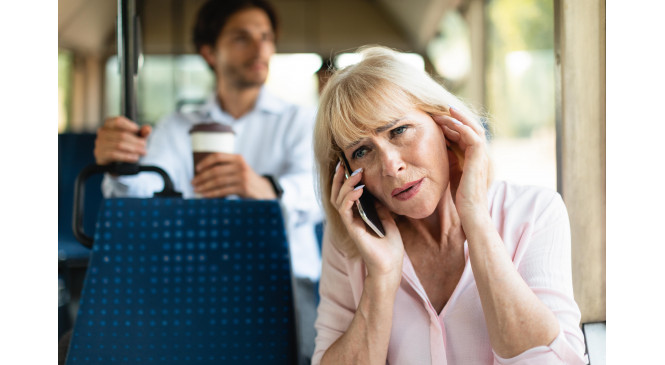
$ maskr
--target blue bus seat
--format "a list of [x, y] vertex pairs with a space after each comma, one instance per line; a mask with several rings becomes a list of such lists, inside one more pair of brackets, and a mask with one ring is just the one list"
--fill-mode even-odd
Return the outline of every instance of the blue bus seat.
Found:
[[[91, 133], [65, 133], [58, 135], [58, 277], [59, 284], [58, 338], [71, 329], [77, 310], [78, 301], [91, 251], [75, 239], [72, 226], [72, 218], [74, 198], [74, 187], [77, 176], [85, 167], [95, 162], [93, 152], [96, 135]], [[93, 232], [102, 198], [101, 186], [102, 174], [90, 178], [87, 182], [85, 192], [86, 209], [84, 213], [83, 221], [86, 232]]]
[[115, 198], [103, 201], [95, 234], [92, 254], [81, 297], [79, 309], [67, 355], [67, 364], [93, 363], [97, 364], [150, 362], [171, 363], [231, 363], [294, 364], [297, 354], [292, 291], [293, 286], [288, 247], [280, 206], [277, 201], [159, 198], [146, 199]]
[[[86, 267], [90, 256], [90, 249], [85, 247], [75, 239], [72, 228], [72, 217], [74, 193], [74, 184], [77, 176], [83, 168], [95, 162], [93, 151], [96, 134], [88, 133], [77, 134], [73, 133], [58, 134], [58, 258], [60, 264], [77, 267]], [[94, 232], [95, 224], [102, 199], [101, 185], [102, 175], [90, 177], [86, 185], [85, 196], [86, 207], [84, 219], [84, 227], [86, 232]]]

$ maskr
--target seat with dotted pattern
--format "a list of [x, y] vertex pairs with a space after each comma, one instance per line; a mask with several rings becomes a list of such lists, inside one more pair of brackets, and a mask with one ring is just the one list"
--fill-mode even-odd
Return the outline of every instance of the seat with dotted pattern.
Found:
[[280, 206], [276, 201], [160, 198], [150, 199], [119, 198], [105, 200], [99, 214], [92, 253], [67, 358], [67, 364], [156, 363], [213, 363], [217, 364], [232, 363], [290, 364], [295, 362], [296, 347], [291, 274], [288, 247]]

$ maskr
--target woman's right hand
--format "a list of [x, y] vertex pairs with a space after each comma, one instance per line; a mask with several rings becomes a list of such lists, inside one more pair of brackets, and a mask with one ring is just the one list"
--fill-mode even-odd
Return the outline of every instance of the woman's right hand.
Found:
[[355, 242], [367, 268], [368, 276], [380, 278], [397, 287], [401, 279], [402, 266], [404, 253], [404, 248], [400, 233], [388, 209], [377, 201], [376, 207], [377, 213], [385, 229], [385, 237], [380, 238], [368, 228], [358, 213], [354, 212], [354, 206], [363, 193], [364, 185], [354, 188], [361, 180], [363, 172], [362, 168], [346, 180], [344, 176], [344, 168], [338, 164], [333, 179], [331, 194], [331, 202], [338, 211], [351, 239]]

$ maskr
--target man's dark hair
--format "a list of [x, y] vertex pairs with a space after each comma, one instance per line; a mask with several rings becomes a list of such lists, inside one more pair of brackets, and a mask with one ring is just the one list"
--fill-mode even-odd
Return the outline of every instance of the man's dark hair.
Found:
[[271, 23], [273, 32], [277, 35], [278, 23], [276, 13], [271, 4], [263, 0], [208, 0], [199, 10], [197, 16], [193, 34], [193, 42], [198, 53], [203, 45], [214, 46], [222, 30], [230, 17], [239, 11], [251, 8], [257, 8], [263, 10], [267, 15]]

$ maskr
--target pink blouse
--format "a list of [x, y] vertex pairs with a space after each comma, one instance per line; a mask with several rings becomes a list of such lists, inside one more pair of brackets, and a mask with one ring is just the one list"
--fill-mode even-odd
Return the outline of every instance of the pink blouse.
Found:
[[[560, 333], [549, 345], [532, 348], [513, 358], [504, 359], [494, 353], [490, 343], [479, 296], [469, 258], [467, 242], [464, 243], [466, 263], [462, 276], [452, 295], [440, 313], [436, 313], [423, 288], [406, 253], [404, 257], [402, 279], [394, 303], [393, 322], [387, 358], [389, 364], [539, 364], [585, 364], [585, 345], [579, 325], [581, 314], [573, 297], [569, 219], [565, 206], [559, 194], [542, 188], [519, 186], [503, 182], [494, 182], [488, 192], [490, 215], [520, 275], [542, 302], [550, 308], [559, 321]], [[348, 258], [332, 244], [327, 233], [323, 243], [323, 264], [320, 285], [321, 300], [318, 309], [316, 347], [311, 364], [319, 364], [325, 350], [346, 331], [360, 302], [366, 271], [361, 257]]]

